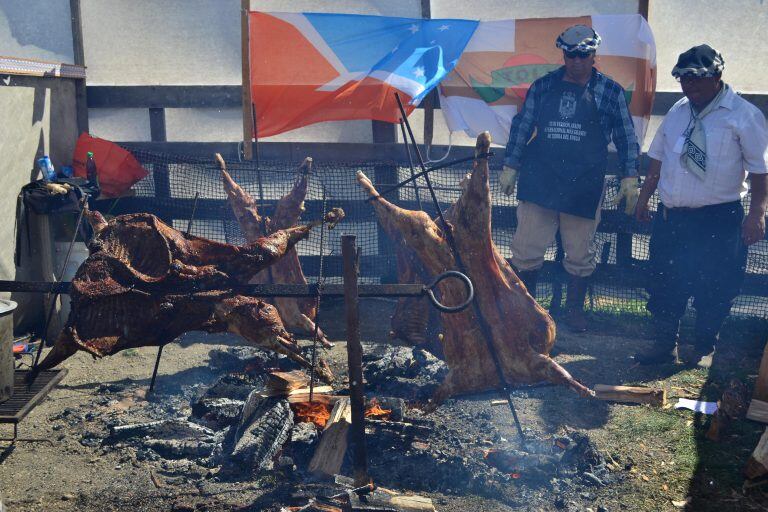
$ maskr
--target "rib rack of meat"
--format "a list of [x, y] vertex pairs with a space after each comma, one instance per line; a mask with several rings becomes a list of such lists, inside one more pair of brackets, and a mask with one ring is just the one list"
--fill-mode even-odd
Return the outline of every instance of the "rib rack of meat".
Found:
[[[311, 366], [290, 334], [285, 330], [275, 307], [256, 298], [239, 294], [237, 288], [259, 272], [278, 261], [319, 222], [279, 230], [244, 246], [225, 244], [182, 233], [170, 227], [153, 215], [144, 213], [123, 215], [106, 222], [98, 212], [89, 213], [88, 218], [96, 234], [89, 246], [90, 254], [77, 271], [70, 290], [72, 309], [67, 322], [53, 348], [37, 368], [42, 370], [54, 367], [81, 349], [99, 358], [125, 349], [144, 346], [163, 346], [187, 331], [231, 332], [239, 335], [257, 346], [284, 354], [303, 366]], [[343, 211], [334, 208], [326, 216], [326, 222], [335, 223], [343, 218]], [[331, 380], [334, 376], [323, 362], [317, 370], [322, 379]]]
[[[297, 224], [304, 209], [304, 201], [308, 188], [308, 179], [312, 166], [312, 158], [306, 158], [299, 169], [299, 175], [290, 192], [277, 201], [273, 217], [264, 217], [260, 214], [256, 203], [250, 195], [237, 184], [227, 172], [224, 160], [217, 153], [216, 158], [221, 168], [223, 184], [234, 214], [248, 242], [253, 242], [261, 237], [283, 229], [287, 229]], [[285, 326], [289, 331], [314, 334], [316, 312], [313, 300], [305, 298], [275, 298], [274, 303]], [[308, 284], [302, 270], [297, 251], [292, 247], [281, 259], [254, 277], [253, 283], [265, 283]], [[327, 348], [332, 346], [322, 331], [318, 327], [318, 335], [322, 344]]]
[[[536, 383], [546, 381], [569, 386], [583, 396], [592, 395], [592, 391], [577, 381], [563, 368], [548, 356], [555, 340], [555, 324], [546, 311], [537, 304], [494, 245], [491, 236], [491, 202], [487, 159], [478, 159], [459, 199], [446, 216], [452, 230], [460, 254], [475, 288], [475, 298], [492, 331], [491, 342], [497, 354], [507, 382], [511, 384]], [[449, 396], [495, 389], [500, 385], [493, 361], [471, 307], [459, 313], [442, 314], [444, 333], [443, 348], [450, 371], [433, 396], [433, 404], [438, 404]], [[372, 183], [362, 172], [358, 172], [358, 182], [375, 200], [373, 204], [379, 221], [390, 237], [404, 242], [418, 257], [426, 270], [433, 276], [457, 267], [442, 227], [435, 223], [425, 212], [401, 209], [380, 196]], [[463, 285], [454, 280], [445, 280], [439, 286], [443, 304], [459, 304], [463, 298]], [[491, 137], [486, 131], [477, 138], [476, 154], [488, 152]]]

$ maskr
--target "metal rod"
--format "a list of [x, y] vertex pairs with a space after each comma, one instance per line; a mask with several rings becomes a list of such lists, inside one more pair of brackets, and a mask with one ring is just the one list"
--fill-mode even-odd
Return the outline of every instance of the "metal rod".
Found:
[[149, 387], [149, 392], [153, 392], [154, 387], [156, 380], [158, 370], [163, 351], [164, 345], [161, 345], [158, 350]]
[[[241, 284], [225, 290], [219, 290], [223, 293], [229, 292], [256, 297], [306, 297], [313, 298], [317, 296], [317, 283], [307, 284]], [[423, 297], [426, 293], [424, 284], [359, 284], [359, 297]], [[66, 294], [70, 292], [71, 282], [33, 282], [0, 280], [0, 292], [29, 293], [53, 293]], [[323, 296], [334, 297], [344, 297], [343, 285], [337, 284], [323, 284]]]
[[414, 176], [415, 176], [415, 171], [412, 156], [408, 142], [408, 139], [406, 135], [403, 119], [401, 118], [399, 122], [400, 127], [406, 152], [408, 159], [411, 178], [413, 181], [415, 196], [417, 204], [419, 210], [424, 210], [420, 199], [419, 188]]
[[192, 209], [185, 234], [188, 235], [191, 233], [192, 225], [193, 227], [193, 222], [196, 212], [199, 196], [199, 190], [195, 194], [193, 201]]
[[343, 269], [345, 295], [347, 348], [351, 412], [352, 421], [351, 425], [352, 457], [355, 486], [361, 486], [370, 481], [368, 474], [365, 440], [365, 402], [362, 363], [362, 348], [360, 336], [359, 301], [357, 290], [358, 272], [357, 260], [356, 235], [341, 235], [342, 245]]
[[[314, 393], [316, 361], [317, 345], [319, 339], [319, 318], [322, 287], [324, 276], [324, 241], [325, 225], [323, 221], [320, 226], [320, 237], [319, 252], [320, 256], [316, 295], [315, 300], [315, 313], [313, 335], [313, 341], [311, 358], [310, 377], [310, 383], [309, 402], [313, 403]], [[324, 219], [326, 210], [326, 191], [324, 185], [322, 188], [322, 206], [321, 219]]]
[[[32, 368], [32, 372], [36, 371], [43, 349], [46, 343], [49, 328], [55, 308], [60, 292], [56, 291], [52, 296], [48, 312], [41, 337], [40, 343], [37, 350]], [[81, 198], [80, 205], [80, 211], [74, 229], [73, 236], [69, 244], [67, 252], [59, 275], [59, 279], [63, 278], [66, 267], [68, 265], [72, 250], [77, 238], [84, 215], [86, 205], [89, 196], [86, 194]]]
[[[151, 392], [154, 390], [157, 374], [162, 356], [164, 345], [158, 346], [158, 350], [148, 391]], [[196, 213], [197, 205], [199, 197], [199, 191], [196, 191], [193, 202], [192, 209], [185, 234], [189, 235], [191, 231], [193, 225], [194, 217]]]
[[[417, 145], [401, 100], [399, 94], [395, 92], [396, 100], [413, 146], [420, 166], [439, 218], [446, 236], [446, 240], [453, 255], [459, 271], [469, 276], [455, 242], [451, 226], [447, 223], [434, 190], [422, 157]], [[508, 384], [497, 352], [492, 341], [492, 330], [481, 310], [477, 300], [472, 300], [472, 306], [492, 360], [501, 386], [501, 390], [507, 400], [520, 438], [521, 446], [525, 447], [526, 440], [513, 403], [510, 389]], [[487, 158], [487, 156], [479, 155], [476, 158]]]
[[[420, 152], [413, 139], [413, 135], [408, 122], [406, 118], [404, 122], [412, 140], [411, 144], [414, 146], [416, 154], [419, 160], [422, 171], [384, 191], [380, 192], [378, 196], [370, 197], [365, 200], [367, 202], [373, 201], [377, 197], [384, 196], [404, 186], [422, 176], [426, 177], [428, 173], [445, 168], [453, 166], [457, 164], [476, 160], [477, 159], [487, 158], [495, 154], [492, 152], [483, 153], [476, 156], [462, 158], [432, 167], [426, 167], [421, 156]], [[431, 190], [432, 188], [428, 186]]]

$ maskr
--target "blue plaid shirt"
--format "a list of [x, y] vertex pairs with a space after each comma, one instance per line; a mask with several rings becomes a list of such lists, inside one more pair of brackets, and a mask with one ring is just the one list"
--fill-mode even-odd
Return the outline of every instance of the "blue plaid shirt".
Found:
[[[606, 146], [613, 140], [619, 156], [618, 173], [620, 177], [638, 176], [639, 148], [624, 89], [616, 82], [593, 68], [592, 76], [587, 86], [595, 99]], [[513, 119], [503, 164], [519, 170], [522, 162], [523, 152], [534, 131], [539, 112], [539, 107], [545, 94], [549, 92], [555, 82], [561, 80], [565, 72], [564, 65], [533, 82], [527, 94], [522, 109]]]

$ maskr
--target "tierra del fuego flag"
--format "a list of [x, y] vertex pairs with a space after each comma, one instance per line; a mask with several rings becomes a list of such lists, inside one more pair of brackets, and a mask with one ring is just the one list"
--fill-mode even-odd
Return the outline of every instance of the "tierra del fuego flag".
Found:
[[394, 93], [398, 91], [408, 113], [452, 70], [478, 25], [478, 21], [441, 19], [432, 20], [340, 14], [281, 13], [249, 12], [250, 64], [251, 93], [256, 115], [256, 136], [266, 137], [322, 121], [362, 119], [372, 119], [397, 123], [400, 117]]
[[639, 140], [644, 136], [651, 110], [656, 77], [655, 45], [651, 29], [641, 15], [599, 15], [579, 17], [485, 21], [442, 19], [431, 20], [339, 14], [281, 13], [249, 12], [251, 94], [256, 114], [256, 135], [262, 138], [323, 121], [370, 119], [397, 123], [400, 116], [393, 93], [398, 91], [409, 114], [438, 83], [441, 108], [450, 131], [465, 131], [470, 137], [488, 129], [496, 143], [506, 144], [512, 119], [522, 104], [531, 82], [563, 64], [562, 51], [555, 47], [555, 39], [565, 28], [578, 23], [592, 26], [601, 36], [602, 43], [597, 52], [596, 67], [621, 84], [626, 89]]
[[580, 24], [591, 26], [603, 38], [596, 55], [596, 68], [618, 82], [626, 91], [638, 139], [642, 143], [650, 117], [656, 80], [655, 42], [650, 27], [641, 15], [598, 15], [570, 18], [525, 19], [481, 22], [454, 69], [439, 85], [440, 105], [450, 131], [463, 131], [472, 137], [485, 130], [490, 131], [494, 142], [506, 144], [512, 119], [522, 105], [529, 86], [534, 80], [563, 65], [563, 53], [555, 45], [556, 37], [569, 26]]

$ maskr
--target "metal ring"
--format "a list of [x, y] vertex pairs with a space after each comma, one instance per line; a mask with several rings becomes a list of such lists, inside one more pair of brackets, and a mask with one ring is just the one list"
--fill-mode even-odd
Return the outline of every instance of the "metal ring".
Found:
[[[451, 270], [443, 273], [437, 276], [429, 285], [424, 288], [424, 291], [428, 296], [433, 305], [440, 311], [448, 313], [454, 313], [462, 311], [470, 304], [474, 297], [474, 290], [473, 285], [468, 276], [459, 271]], [[466, 301], [456, 306], [448, 306], [441, 304], [435, 295], [433, 289], [443, 280], [451, 277], [460, 279], [464, 283], [467, 295]]]

